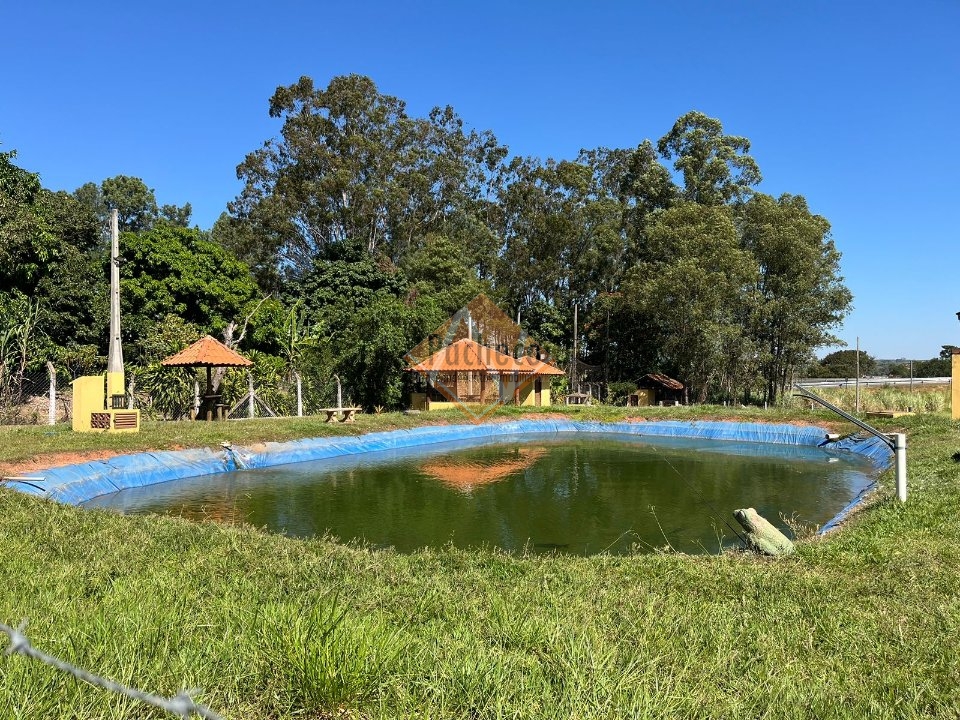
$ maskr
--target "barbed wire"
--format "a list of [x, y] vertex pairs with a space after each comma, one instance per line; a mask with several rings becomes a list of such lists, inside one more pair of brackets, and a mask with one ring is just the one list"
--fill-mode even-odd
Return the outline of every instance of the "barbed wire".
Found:
[[78, 679], [107, 690], [151, 705], [186, 720], [194, 714], [205, 720], [224, 720], [221, 716], [205, 706], [196, 704], [190, 696], [200, 691], [196, 690], [184, 691], [171, 698], [165, 698], [132, 688], [101, 677], [33, 647], [24, 633], [26, 620], [14, 629], [0, 622], [0, 630], [9, 637], [10, 643], [4, 654], [9, 655], [20, 654], [40, 661], [55, 668], [72, 675]]

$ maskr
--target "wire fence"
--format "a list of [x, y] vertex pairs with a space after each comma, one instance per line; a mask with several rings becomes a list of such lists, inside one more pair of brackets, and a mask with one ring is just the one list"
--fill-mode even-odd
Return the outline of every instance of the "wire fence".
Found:
[[[206, 411], [212, 401], [218, 418], [240, 419], [322, 415], [325, 408], [337, 406], [337, 388], [332, 379], [303, 378], [296, 373], [272, 374], [262, 378], [246, 370], [231, 370], [218, 377], [214, 396], [209, 395], [202, 374], [187, 370], [129, 367], [127, 371], [126, 407], [139, 409], [145, 418], [163, 420], [191, 419]], [[79, 374], [76, 369], [47, 362], [46, 366], [12, 373], [0, 368], [0, 425], [51, 425], [72, 420], [72, 382]], [[353, 404], [348, 393], [341, 393], [341, 400], [346, 407]], [[86, 368], [87, 374], [99, 370]]]
[[0, 364], [0, 424], [52, 424], [65, 417], [69, 411], [68, 407], [63, 401], [63, 394], [69, 387], [69, 379], [58, 378], [53, 366], [48, 364], [47, 368], [12, 372]]
[[155, 707], [186, 720], [195, 715], [206, 720], [223, 720], [221, 716], [203, 705], [199, 705], [190, 697], [199, 690], [184, 691], [171, 698], [163, 698], [101, 677], [61, 659], [33, 647], [24, 633], [25, 621], [17, 628], [12, 628], [0, 622], [0, 629], [9, 639], [6, 655], [19, 654], [39, 661], [71, 675], [77, 679], [106, 690]]

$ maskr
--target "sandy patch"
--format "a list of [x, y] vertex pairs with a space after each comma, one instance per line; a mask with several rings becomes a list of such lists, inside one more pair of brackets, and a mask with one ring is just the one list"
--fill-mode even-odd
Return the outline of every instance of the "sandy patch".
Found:
[[94, 460], [104, 460], [122, 454], [118, 452], [107, 450], [53, 453], [35, 456], [27, 460], [8, 463], [0, 463], [0, 477], [18, 476], [29, 475], [41, 470], [86, 462]]

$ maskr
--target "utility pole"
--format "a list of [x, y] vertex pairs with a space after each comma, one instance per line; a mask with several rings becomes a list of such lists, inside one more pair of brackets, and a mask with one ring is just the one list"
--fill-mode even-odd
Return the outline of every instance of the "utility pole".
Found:
[[110, 268], [111, 289], [110, 294], [110, 332], [107, 371], [107, 393], [108, 403], [113, 395], [121, 395], [125, 393], [124, 370], [121, 340], [120, 317], [119, 255], [118, 210], [112, 209], [110, 217], [111, 249]]

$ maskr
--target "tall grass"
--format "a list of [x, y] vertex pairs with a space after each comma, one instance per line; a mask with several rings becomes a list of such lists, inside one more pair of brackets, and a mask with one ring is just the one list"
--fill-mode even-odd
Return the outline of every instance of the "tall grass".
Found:
[[[951, 402], [951, 390], [948, 386], [919, 386], [913, 390], [899, 386], [862, 387], [860, 391], [860, 412], [895, 411], [912, 411], [922, 413], [940, 413], [949, 411]], [[842, 409], [852, 412], [856, 409], [856, 389], [850, 387], [836, 388], [813, 388], [814, 392]], [[809, 405], [809, 401], [796, 397], [789, 397], [787, 403], [789, 407], [801, 408]]]

